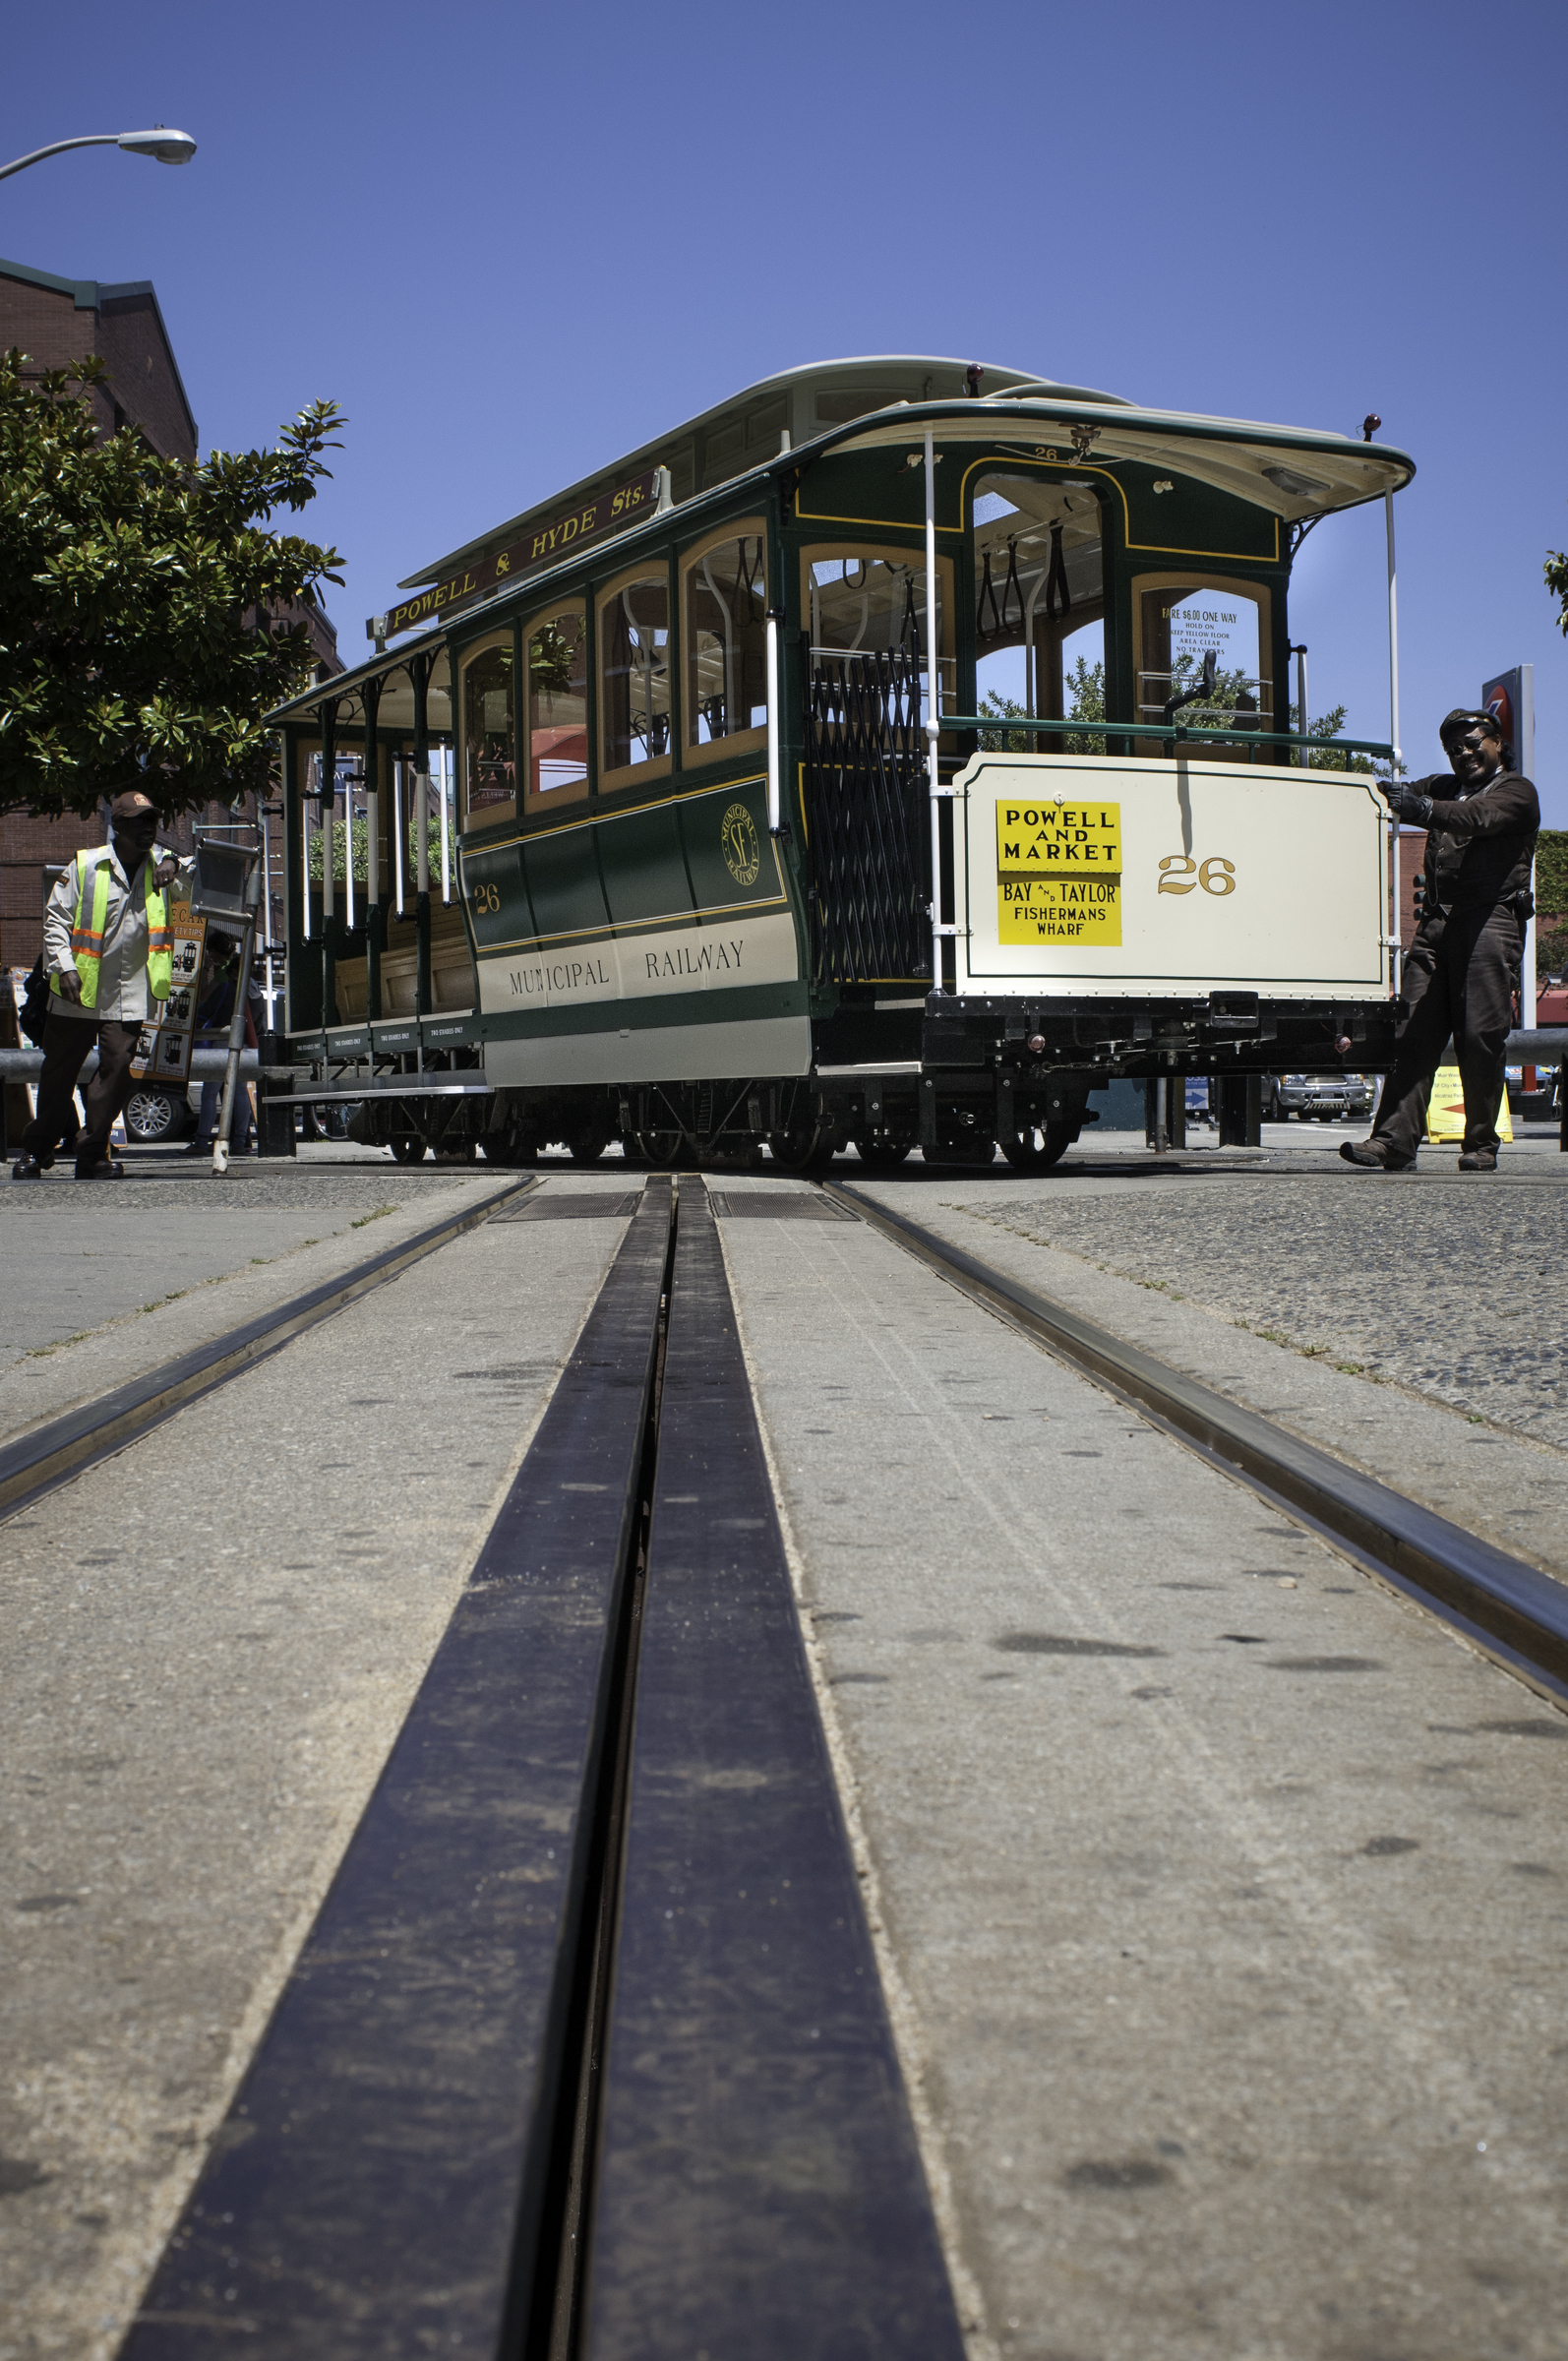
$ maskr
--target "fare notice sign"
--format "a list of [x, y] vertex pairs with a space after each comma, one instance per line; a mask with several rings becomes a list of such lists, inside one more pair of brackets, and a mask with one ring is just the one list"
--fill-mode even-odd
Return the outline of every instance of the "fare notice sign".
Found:
[[996, 817], [999, 938], [1003, 944], [1045, 943], [1118, 946], [1121, 942], [1120, 889], [1122, 859], [1119, 804], [997, 803]]

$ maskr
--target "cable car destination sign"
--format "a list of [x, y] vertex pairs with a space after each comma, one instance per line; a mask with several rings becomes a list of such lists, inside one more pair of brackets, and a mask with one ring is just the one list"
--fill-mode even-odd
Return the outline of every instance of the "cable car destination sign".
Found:
[[998, 934], [1002, 943], [1065, 942], [1092, 945], [1121, 945], [1120, 882], [1122, 870], [1120, 804], [1048, 802], [1037, 806], [1000, 802], [995, 807], [998, 891]]
[[458, 574], [420, 590], [380, 617], [367, 620], [367, 636], [387, 639], [421, 626], [502, 584], [512, 575], [528, 572], [612, 527], [622, 527], [655, 504], [661, 471], [657, 467], [593, 502], [530, 528], [515, 541], [475, 560]]

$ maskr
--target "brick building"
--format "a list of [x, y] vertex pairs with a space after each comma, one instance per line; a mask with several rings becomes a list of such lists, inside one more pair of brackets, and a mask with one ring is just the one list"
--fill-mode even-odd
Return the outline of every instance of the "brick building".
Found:
[[[195, 461], [199, 454], [198, 432], [151, 281], [112, 284], [62, 277], [0, 259], [0, 352], [18, 346], [28, 358], [27, 374], [40, 374], [93, 354], [104, 362], [107, 375], [90, 394], [104, 435], [132, 427], [161, 458]], [[102, 839], [102, 826], [83, 817], [43, 818], [0, 815], [0, 968], [30, 969], [41, 948], [42, 911], [52, 878], [82, 844]], [[321, 606], [309, 601], [275, 618], [282, 625], [306, 620], [315, 651], [318, 679], [341, 669], [333, 627]], [[165, 825], [165, 841], [189, 851], [193, 820], [229, 818], [226, 808], [215, 805]]]

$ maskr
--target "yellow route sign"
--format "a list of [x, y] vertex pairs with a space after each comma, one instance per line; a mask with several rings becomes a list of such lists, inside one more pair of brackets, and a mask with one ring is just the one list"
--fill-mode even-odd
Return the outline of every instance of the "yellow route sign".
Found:
[[1004, 943], [1065, 942], [1113, 946], [1121, 944], [1121, 831], [1119, 803], [996, 803], [996, 826], [999, 939]]

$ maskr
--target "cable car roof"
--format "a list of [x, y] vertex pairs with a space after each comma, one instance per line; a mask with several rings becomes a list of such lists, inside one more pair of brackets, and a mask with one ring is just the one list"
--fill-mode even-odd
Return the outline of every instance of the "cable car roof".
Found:
[[[852, 396], [857, 386], [891, 392], [890, 380], [911, 399], [932, 398], [933, 380], [952, 373], [954, 394], [963, 390], [968, 363], [950, 356], [870, 355], [804, 365], [761, 380], [575, 482], [552, 490], [548, 497], [401, 579], [399, 589], [424, 586], [566, 508], [608, 479], [621, 480], [668, 462], [674, 449], [705, 431], [736, 422], [760, 407], [788, 396], [791, 441], [798, 448], [819, 440], [820, 422], [814, 414], [822, 402]], [[987, 363], [982, 366], [982, 381], [992, 388], [1037, 391], [1057, 400], [1116, 406], [1120, 396], [1041, 378], [1038, 374]], [[812, 435], [803, 435], [795, 424], [808, 397], [813, 406]], [[704, 483], [680, 498], [680, 504], [717, 486]], [[730, 471], [737, 477], [754, 470], [758, 460]], [[872, 403], [860, 416], [875, 414], [884, 405]], [[781, 455], [776, 443], [767, 456]]]
[[[1119, 459], [1172, 468], [1294, 523], [1367, 503], [1410, 483], [1417, 469], [1409, 454], [1333, 432], [1137, 406], [1116, 395], [987, 366], [983, 375], [1001, 391], [920, 401], [902, 398], [756, 459], [657, 514], [647, 510], [595, 546], [634, 541], [669, 526], [672, 516], [694, 522], [709, 503], [730, 501], [747, 480], [760, 481], [827, 455], [881, 449], [919, 453], [929, 423], [939, 446], [1018, 447], [1021, 458], [1056, 447], [1066, 463], [1091, 470]], [[962, 372], [965, 363], [920, 356], [874, 356], [799, 368], [769, 379], [480, 536], [398, 585], [406, 588], [430, 581], [559, 512], [580, 491], [654, 463], [682, 438], [779, 394], [817, 395], [875, 374]], [[350, 697], [370, 679], [392, 676], [413, 656], [444, 652], [449, 629], [446, 616], [352, 669], [314, 685], [268, 716], [269, 722], [302, 718], [327, 698]], [[579, 570], [580, 554], [574, 552], [495, 587], [461, 610], [465, 629], [488, 609], [513, 597], [525, 578], [531, 595]], [[409, 727], [413, 694], [406, 684], [382, 706], [384, 727]], [[432, 677], [432, 696], [445, 702], [449, 685]], [[1072, 442], [1074, 427], [1092, 433], [1085, 451]], [[433, 730], [450, 726], [432, 714]]]
[[[993, 447], [1012, 440], [1011, 420], [1066, 430], [1057, 440], [1071, 443], [1073, 426], [1094, 430], [1092, 443], [1072, 459], [1087, 466], [1118, 459], [1179, 466], [1181, 473], [1269, 511], [1290, 523], [1361, 504], [1408, 485], [1416, 471], [1415, 461], [1403, 451], [1339, 434], [1066, 396], [1029, 389], [955, 402], [931, 402], [876, 414], [820, 439], [793, 458], [907, 445], [931, 423], [941, 445], [972, 443]], [[1031, 433], [1028, 455], [1034, 455], [1042, 438]]]
[[[354, 667], [320, 680], [265, 716], [267, 727], [310, 717], [328, 700], [354, 699], [368, 683], [379, 678], [385, 683], [378, 718], [379, 728], [411, 732], [413, 723], [413, 691], [411, 678], [393, 687], [392, 676], [409, 665], [410, 660], [425, 654], [435, 659], [427, 695], [430, 704], [450, 706], [450, 675], [447, 660], [448, 628], [444, 618], [439, 625], [401, 639], [394, 648], [379, 652]], [[431, 714], [432, 733], [444, 736], [450, 733], [450, 714]]]

